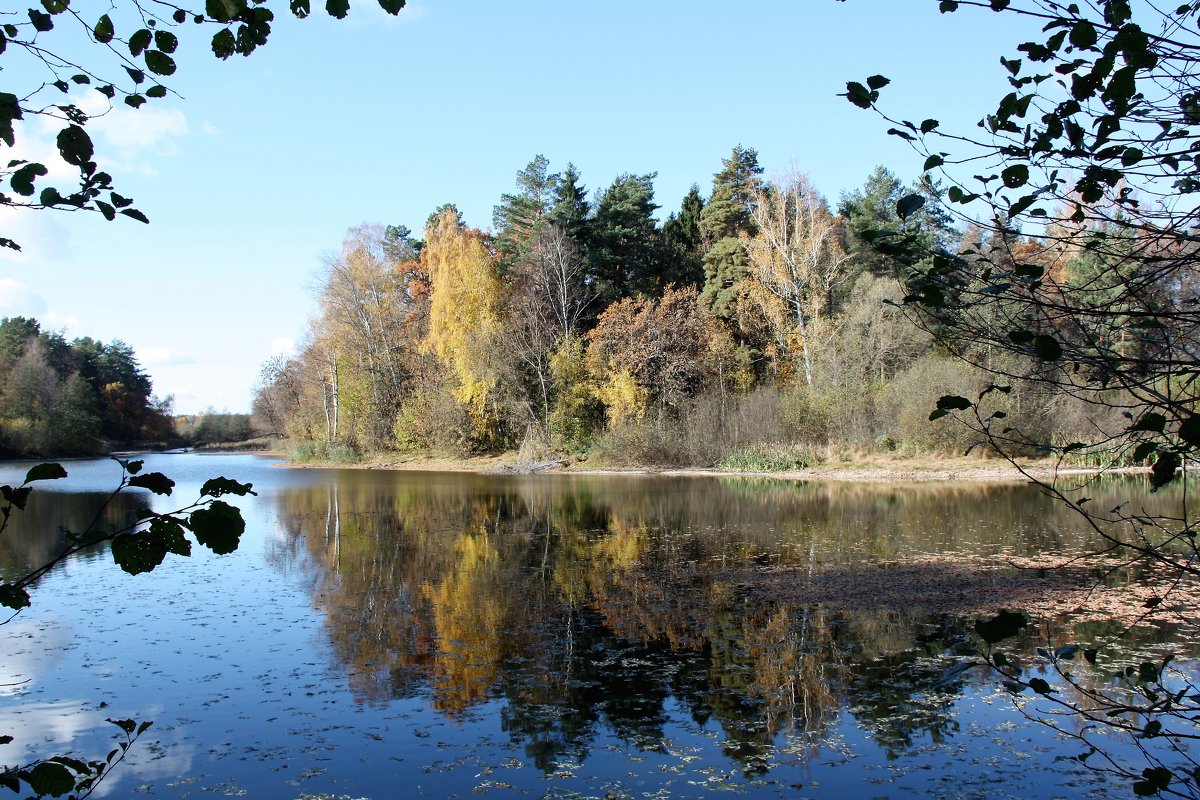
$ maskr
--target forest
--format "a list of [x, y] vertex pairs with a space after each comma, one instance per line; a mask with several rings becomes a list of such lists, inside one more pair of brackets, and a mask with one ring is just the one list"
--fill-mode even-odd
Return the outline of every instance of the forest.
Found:
[[152, 393], [152, 383], [139, 364], [132, 348], [121, 340], [105, 343], [86, 336], [69, 341], [59, 332], [44, 330], [37, 320], [19, 316], [0, 319], [0, 455], [78, 455], [99, 454], [128, 443], [165, 443], [176, 437], [171, 398], [161, 400]]
[[[883, 166], [832, 204], [801, 172], [766, 179], [755, 149], [738, 145], [721, 162], [706, 196], [696, 184], [660, 225], [651, 174], [624, 174], [590, 195], [573, 164], [558, 171], [540, 154], [517, 173], [514, 192], [500, 196], [488, 231], [469, 227], [451, 203], [432, 212], [420, 238], [403, 225], [363, 225], [349, 230], [339, 252], [324, 261], [316, 313], [296, 354], [265, 363], [252, 409], [256, 428], [292, 441], [294, 458], [345, 461], [383, 450], [466, 456], [515, 449], [527, 458], [576, 454], [606, 465], [691, 465], [756, 470], [786, 469], [870, 454], [961, 453], [974, 445], [978, 433], [952, 419], [929, 423], [939, 396], [978, 396], [998, 372], [1012, 377], [1012, 388], [992, 405], [1026, 441], [1063, 443], [1086, 435], [1113, 406], [1066, 394], [1038, 379], [1043, 360], [1011, 352], [951, 353], [937, 337], [936, 321], [906, 301], [900, 263], [871, 242], [879, 230], [893, 230], [928, 253], [943, 252], [995, 266], [1037, 264], [1065, 286], [1085, 286], [1103, 267], [1085, 240], [1106, 233], [1075, 225], [1071, 236], [1026, 237], [1002, 220], [961, 226], [944, 209], [941, 186], [927, 176], [908, 186]], [[1064, 213], [1049, 225], [1073, 226]]]

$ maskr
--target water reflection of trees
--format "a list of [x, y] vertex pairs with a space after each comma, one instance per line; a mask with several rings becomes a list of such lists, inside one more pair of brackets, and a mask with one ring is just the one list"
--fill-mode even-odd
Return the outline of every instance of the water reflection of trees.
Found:
[[[27, 574], [34, 568], [50, 562], [64, 550], [68, 544], [65, 532], [82, 533], [91, 528], [106, 531], [123, 527], [134, 521], [136, 509], [146, 506], [146, 494], [127, 492], [113, 496], [109, 493], [67, 493], [37, 490], [30, 497], [26, 509], [13, 512], [9, 526], [0, 540], [0, 577], [7, 580]], [[74, 558], [92, 559], [103, 556], [108, 552], [106, 546], [90, 548], [78, 554]]]
[[1084, 532], [1055, 505], [1016, 487], [913, 489], [644, 479], [434, 477], [401, 473], [342, 474], [329, 486], [290, 489], [279, 495], [279, 560], [306, 568], [335, 651], [359, 700], [375, 703], [427, 691], [435, 707], [453, 715], [487, 699], [504, 698], [503, 725], [542, 770], [566, 756], [582, 759], [603, 729], [643, 749], [663, 748], [670, 698], [702, 725], [720, 725], [727, 753], [749, 773], [767, 769], [781, 733], [794, 745], [818, 741], [843, 707], [864, 723], [886, 750], [897, 755], [921, 735], [941, 739], [957, 730], [947, 706], [915, 694], [933, 683], [936, 667], [920, 657], [942, 653], [960, 632], [954, 624], [915, 621], [897, 612], [759, 605], [727, 577], [732, 566], [780, 562], [810, 570], [849, 566], [863, 559], [945, 551], [1026, 553], [1085, 545]]

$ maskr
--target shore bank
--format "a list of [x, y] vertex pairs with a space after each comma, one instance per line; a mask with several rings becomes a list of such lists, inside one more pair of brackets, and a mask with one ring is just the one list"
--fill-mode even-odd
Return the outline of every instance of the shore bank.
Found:
[[[461, 458], [394, 454], [380, 454], [355, 463], [309, 462], [283, 464], [290, 468], [320, 468], [462, 472], [490, 474], [655, 475], [689, 477], [738, 477], [804, 481], [880, 483], [973, 482], [1023, 482], [1033, 478], [1040, 480], [1068, 477], [1084, 477], [1101, 473], [1100, 469], [1059, 466], [1049, 460], [1021, 462], [1020, 468], [1002, 460], [959, 457], [883, 458], [823, 464], [799, 470], [768, 472], [733, 471], [714, 468], [657, 467], [651, 466], [602, 466], [569, 459], [522, 460], [514, 453]], [[1149, 472], [1147, 467], [1103, 469], [1106, 474], [1135, 474]], [[286, 453], [271, 453], [285, 457]]]

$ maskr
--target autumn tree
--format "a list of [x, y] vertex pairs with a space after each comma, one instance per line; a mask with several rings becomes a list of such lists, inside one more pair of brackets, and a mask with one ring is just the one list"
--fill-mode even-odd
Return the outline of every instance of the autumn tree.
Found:
[[759, 192], [752, 206], [753, 234], [743, 233], [741, 241], [746, 253], [749, 277], [754, 286], [760, 289], [760, 303], [777, 334], [790, 351], [793, 337], [800, 355], [806, 384], [813, 385], [813, 335], [831, 306], [834, 287], [845, 277], [849, 256], [844, 247], [844, 224], [830, 212], [825, 200], [814, 189], [806, 176], [793, 174], [778, 183], [772, 182]]
[[353, 354], [353, 362], [367, 388], [370, 406], [365, 419], [366, 443], [375, 447], [391, 438], [392, 419], [403, 395], [408, 377], [405, 348], [415, 348], [416, 342], [406, 323], [414, 312], [410, 282], [413, 278], [412, 265], [416, 254], [379, 225], [362, 225], [348, 231], [339, 255], [326, 259], [324, 280], [321, 293], [322, 335], [338, 338], [344, 350]]
[[596, 374], [601, 376], [601, 396], [617, 421], [623, 417], [640, 416], [650, 404], [655, 404], [661, 413], [681, 410], [686, 400], [697, 392], [704, 382], [707, 339], [706, 314], [699, 309], [696, 289], [668, 287], [660, 298], [627, 298], [609, 307], [601, 316], [596, 327], [587, 334], [589, 359]]
[[501, 327], [499, 312], [502, 290], [494, 258], [485, 245], [481, 233], [461, 226], [456, 209], [443, 209], [427, 231], [421, 259], [429, 276], [431, 288], [427, 345], [453, 375], [455, 397], [471, 414], [478, 435], [488, 438], [495, 436], [498, 371], [498, 337]]

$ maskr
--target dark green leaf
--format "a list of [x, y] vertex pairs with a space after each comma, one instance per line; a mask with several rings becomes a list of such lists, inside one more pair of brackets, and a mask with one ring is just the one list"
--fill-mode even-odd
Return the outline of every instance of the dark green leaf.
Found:
[[96, 41], [102, 44], [106, 44], [112, 41], [114, 34], [114, 28], [111, 19], [106, 13], [97, 22], [93, 30], [93, 35]]
[[939, 126], [939, 121], [935, 119], [925, 119], [920, 126], [920, 130], [922, 134], [928, 134]]
[[183, 526], [178, 520], [168, 517], [156, 517], [150, 524], [148, 534], [158, 539], [167, 552], [186, 557], [191, 555], [191, 544], [185, 536]]
[[311, 12], [311, 5], [310, 0], [290, 0], [290, 9], [294, 16], [302, 19], [307, 17]]
[[975, 629], [978, 635], [988, 644], [994, 644], [1017, 635], [1027, 624], [1027, 618], [1019, 612], [1002, 611], [997, 616], [987, 620], [980, 620], [976, 622]]
[[222, 23], [226, 23], [232, 21], [237, 15], [238, 10], [234, 0], [207, 0], [205, 5], [207, 15], [216, 21]]
[[1152, 455], [1156, 452], [1157, 448], [1156, 444], [1152, 442], [1141, 442], [1135, 449], [1132, 456], [1133, 461], [1137, 463], [1143, 463]]
[[182, 9], [177, 9], [173, 12], [172, 17], [173, 21], [177, 24], [181, 24], [185, 22], [188, 15], [186, 11]]
[[960, 4], [955, 0], [941, 0], [939, 3], [939, 11], [942, 13], [946, 13], [956, 11]]
[[1069, 39], [1072, 45], [1077, 48], [1084, 49], [1089, 48], [1095, 45], [1098, 39], [1096, 30], [1093, 24], [1086, 20], [1080, 20], [1070, 29]]
[[228, 494], [243, 496], [250, 494], [257, 494], [252, 491], [252, 483], [243, 483], [223, 477], [217, 477], [206, 481], [201, 490], [201, 496], [218, 497]]
[[130, 208], [126, 208], [119, 212], [121, 214], [146, 224], [149, 224], [149, 219], [139, 210]]
[[134, 475], [129, 480], [128, 486], [147, 489], [156, 494], [163, 495], [170, 495], [176, 482], [159, 472]]
[[146, 102], [145, 97], [139, 94], [133, 94], [125, 97], [124, 100], [125, 104], [133, 108], [138, 108]]
[[875, 98], [873, 93], [860, 83], [851, 81], [847, 83], [847, 91], [844, 95], [850, 102], [859, 107], [865, 109], [869, 109]]
[[124, 471], [131, 475], [135, 475], [142, 471], [144, 464], [144, 460], [132, 460], [123, 464]]
[[1096, 662], [1098, 654], [1098, 650], [1094, 649], [1084, 649], [1084, 656], [1088, 663], [1094, 665]]
[[51, 16], [35, 9], [28, 9], [28, 16], [35, 29], [39, 32], [47, 32], [53, 29], [54, 25]]
[[137, 57], [151, 45], [152, 41], [152, 34], [150, 30], [144, 28], [138, 30], [129, 38], [128, 47], [132, 56]]
[[24, 510], [27, 504], [28, 498], [32, 491], [32, 487], [26, 487], [14, 488], [8, 485], [0, 486], [0, 494], [5, 502], [19, 509]]
[[1028, 181], [1029, 175], [1029, 169], [1027, 165], [1023, 164], [1015, 164], [1004, 169], [1001, 173], [1001, 177], [1005, 186], [1009, 188], [1018, 188], [1025, 185]]
[[36, 178], [47, 175], [47, 168], [39, 163], [29, 163], [16, 170], [11, 176], [10, 181], [13, 191], [22, 196], [32, 196], [36, 190], [34, 182]]
[[380, 7], [387, 13], [391, 15], [397, 15], [404, 7], [407, 0], [378, 0]]
[[1143, 773], [1144, 780], [1133, 783], [1134, 795], [1148, 797], [1153, 796], [1168, 788], [1174, 776], [1170, 770], [1164, 767], [1144, 768]]
[[122, 534], [112, 540], [111, 549], [114, 560], [125, 572], [134, 575], [151, 571], [164, 561], [168, 549], [161, 536], [145, 533]]
[[1080, 649], [1077, 645], [1065, 645], [1059, 647], [1054, 650], [1054, 658], [1057, 659], [1072, 660], [1078, 653]]
[[1194, 447], [1200, 447], [1200, 415], [1192, 415], [1183, 421], [1180, 425], [1178, 431], [1179, 438], [1186, 443]]
[[96, 207], [105, 218], [106, 220], [111, 221], [115, 219], [116, 213], [114, 208], [109, 203], [97, 199], [94, 201]]
[[1152, 468], [1151, 475], [1152, 491], [1168, 484], [1175, 478], [1177, 471], [1182, 464], [1180, 456], [1173, 452], [1161, 452]]
[[176, 70], [176, 65], [174, 61], [170, 56], [163, 52], [158, 50], [147, 50], [145, 53], [145, 62], [148, 68], [157, 75], [171, 76]]
[[125, 67], [125, 69], [134, 83], [139, 85], [145, 81], [145, 72], [139, 69], [129, 67]]
[[896, 208], [896, 213], [902, 220], [906, 220], [924, 205], [925, 200], [922, 195], [914, 193], [901, 198], [897, 203]]
[[936, 155], [931, 155], [925, 160], [923, 170], [928, 171], [941, 166], [944, 164], [944, 160], [942, 156]]
[[236, 52], [236, 41], [231, 31], [227, 27], [215, 34], [212, 38], [212, 51], [217, 58], [226, 59], [231, 56]]
[[173, 33], [163, 30], [156, 30], [154, 33], [154, 40], [156, 48], [165, 53], [174, 53], [178, 45], [178, 39]]
[[246, 526], [239, 510], [220, 500], [214, 500], [209, 507], [197, 510], [191, 514], [188, 523], [198, 542], [218, 554], [227, 554], [237, 549], [241, 534]]
[[0, 605], [15, 610], [30, 606], [30, 598], [27, 592], [21, 588], [7, 584], [0, 584]]
[[943, 395], [937, 401], [937, 410], [965, 410], [970, 409], [974, 404], [966, 398], [955, 395]]
[[1129, 428], [1129, 432], [1145, 431], [1159, 433], [1163, 433], [1167, 421], [1165, 416], [1156, 412], [1147, 412], [1133, 425]]
[[35, 466], [28, 470], [24, 483], [28, 484], [36, 481], [61, 479], [66, 478], [68, 474], [61, 464], [53, 462], [47, 462]]
[[23, 771], [22, 776], [36, 795], [62, 796], [75, 789], [75, 778], [73, 773], [63, 765], [47, 761], [35, 765], [32, 769]]
[[873, 75], [867, 78], [867, 85], [872, 90], [877, 90], [882, 88], [890, 83], [889, 79], [881, 75]]
[[15, 134], [13, 122], [24, 117], [17, 97], [13, 94], [0, 92], [0, 139], [11, 147], [15, 145]]
[[1048, 335], [1043, 334], [1035, 337], [1033, 343], [1034, 354], [1039, 358], [1046, 361], [1055, 361], [1061, 359], [1063, 355], [1063, 351], [1061, 346], [1056, 339]]
[[94, 153], [94, 149], [91, 139], [82, 127], [72, 124], [58, 132], [57, 138], [57, 144], [60, 154], [65, 161], [73, 166], [80, 167], [92, 160]]
[[167, 92], [166, 86], [158, 85], [153, 85], [147, 89], [145, 93], [147, 97], [154, 98], [162, 98], [166, 96]]
[[349, 0], [326, 0], [326, 9], [327, 13], [336, 18], [341, 19], [345, 17], [349, 10]]
[[114, 719], [107, 719], [108, 722], [115, 725], [127, 734], [133, 734], [137, 725], [136, 721], [131, 719], [122, 719], [118, 720]]
[[1030, 688], [1036, 692], [1043, 695], [1051, 693], [1052, 690], [1048, 682], [1041, 678], [1035, 677], [1029, 679], [1028, 683]]

